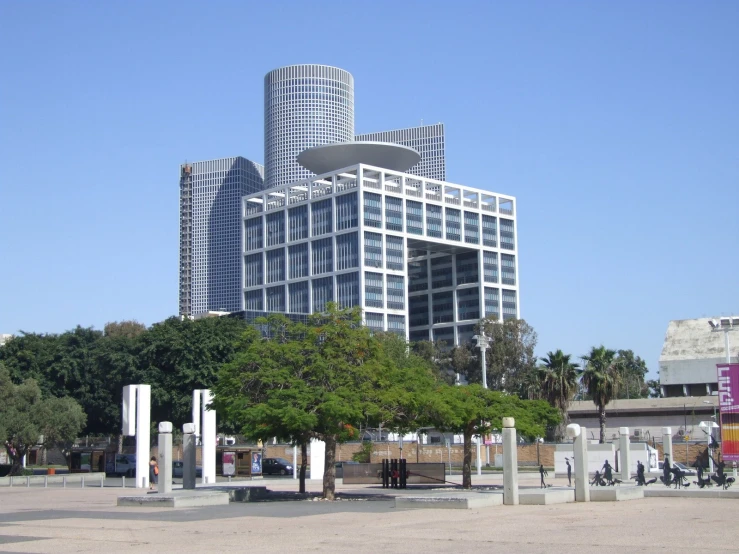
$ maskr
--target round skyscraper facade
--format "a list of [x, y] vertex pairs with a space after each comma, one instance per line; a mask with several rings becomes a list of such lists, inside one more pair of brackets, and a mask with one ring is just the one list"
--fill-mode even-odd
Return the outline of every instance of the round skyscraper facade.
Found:
[[311, 173], [297, 162], [297, 156], [304, 150], [313, 146], [354, 140], [354, 92], [352, 75], [341, 69], [329, 66], [308, 64], [289, 66], [273, 70], [265, 76], [265, 188], [284, 185], [310, 177]]

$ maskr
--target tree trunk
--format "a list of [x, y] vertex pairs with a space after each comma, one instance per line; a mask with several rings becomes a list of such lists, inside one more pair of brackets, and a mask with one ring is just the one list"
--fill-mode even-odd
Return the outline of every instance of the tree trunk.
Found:
[[605, 406], [600, 406], [599, 409], [600, 434], [600, 444], [604, 444], [606, 436], [606, 415]]
[[323, 498], [327, 500], [335, 500], [335, 461], [337, 441], [336, 440], [336, 436], [331, 435], [324, 438], [325, 444], [325, 465], [323, 479]]
[[117, 453], [122, 455], [123, 451], [123, 434], [119, 434], [118, 436], [117, 443]]
[[301, 463], [299, 477], [299, 493], [305, 493], [306, 491], [305, 483], [306, 479], [306, 472], [308, 460], [307, 447], [307, 442], [303, 442], [300, 444], [301, 452]]
[[472, 448], [472, 442], [473, 426], [469, 426], [464, 430], [463, 437], [464, 442], [463, 445], [463, 465], [462, 469], [463, 477], [463, 488], [467, 489], [471, 489], [471, 470]]

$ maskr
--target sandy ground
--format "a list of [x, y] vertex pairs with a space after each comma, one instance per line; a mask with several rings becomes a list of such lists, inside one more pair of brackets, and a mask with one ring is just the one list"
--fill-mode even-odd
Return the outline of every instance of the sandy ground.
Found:
[[[0, 488], [0, 552], [54, 553], [81, 552], [297, 552], [486, 552], [596, 552], [600, 554], [635, 552], [738, 552], [739, 546], [732, 537], [738, 529], [736, 500], [711, 500], [688, 498], [655, 498], [615, 503], [564, 504], [548, 506], [502, 506], [471, 510], [395, 510], [392, 501], [377, 495], [374, 500], [260, 502], [191, 509], [118, 508], [114, 504], [123, 491], [115, 488], [11, 488]], [[289, 479], [252, 482], [276, 491], [296, 491], [297, 483]], [[381, 494], [387, 492], [374, 487], [337, 486], [338, 492]], [[501, 476], [473, 477], [474, 484], [501, 484]], [[521, 477], [521, 487], [538, 485], [538, 475]], [[321, 483], [310, 483], [309, 490], [319, 492]], [[554, 485], [567, 484], [558, 478]]]

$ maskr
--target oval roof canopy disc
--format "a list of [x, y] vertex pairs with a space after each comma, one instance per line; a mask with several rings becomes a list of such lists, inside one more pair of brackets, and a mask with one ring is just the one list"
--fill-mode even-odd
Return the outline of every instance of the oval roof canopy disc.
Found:
[[421, 158], [420, 154], [412, 148], [397, 144], [391, 143], [367, 141], [353, 141], [351, 142], [337, 143], [313, 147], [305, 150], [298, 155], [297, 160], [303, 167], [318, 175], [358, 164], [365, 164], [395, 171], [404, 172], [419, 162]]

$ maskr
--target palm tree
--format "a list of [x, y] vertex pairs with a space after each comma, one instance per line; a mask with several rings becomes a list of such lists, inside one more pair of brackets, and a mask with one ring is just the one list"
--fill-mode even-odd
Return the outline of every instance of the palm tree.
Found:
[[562, 427], [569, 422], [568, 408], [577, 390], [578, 381], [581, 371], [578, 365], [570, 361], [571, 355], [563, 353], [559, 348], [556, 352], [548, 352], [546, 357], [540, 359], [544, 363], [539, 369], [539, 382], [541, 386], [542, 397], [558, 410], [562, 417]]
[[600, 443], [605, 443], [606, 417], [605, 407], [617, 394], [621, 379], [620, 363], [617, 359], [617, 351], [606, 349], [603, 345], [599, 347], [592, 347], [590, 353], [582, 357], [586, 365], [582, 375], [582, 383], [598, 409], [600, 426]]

